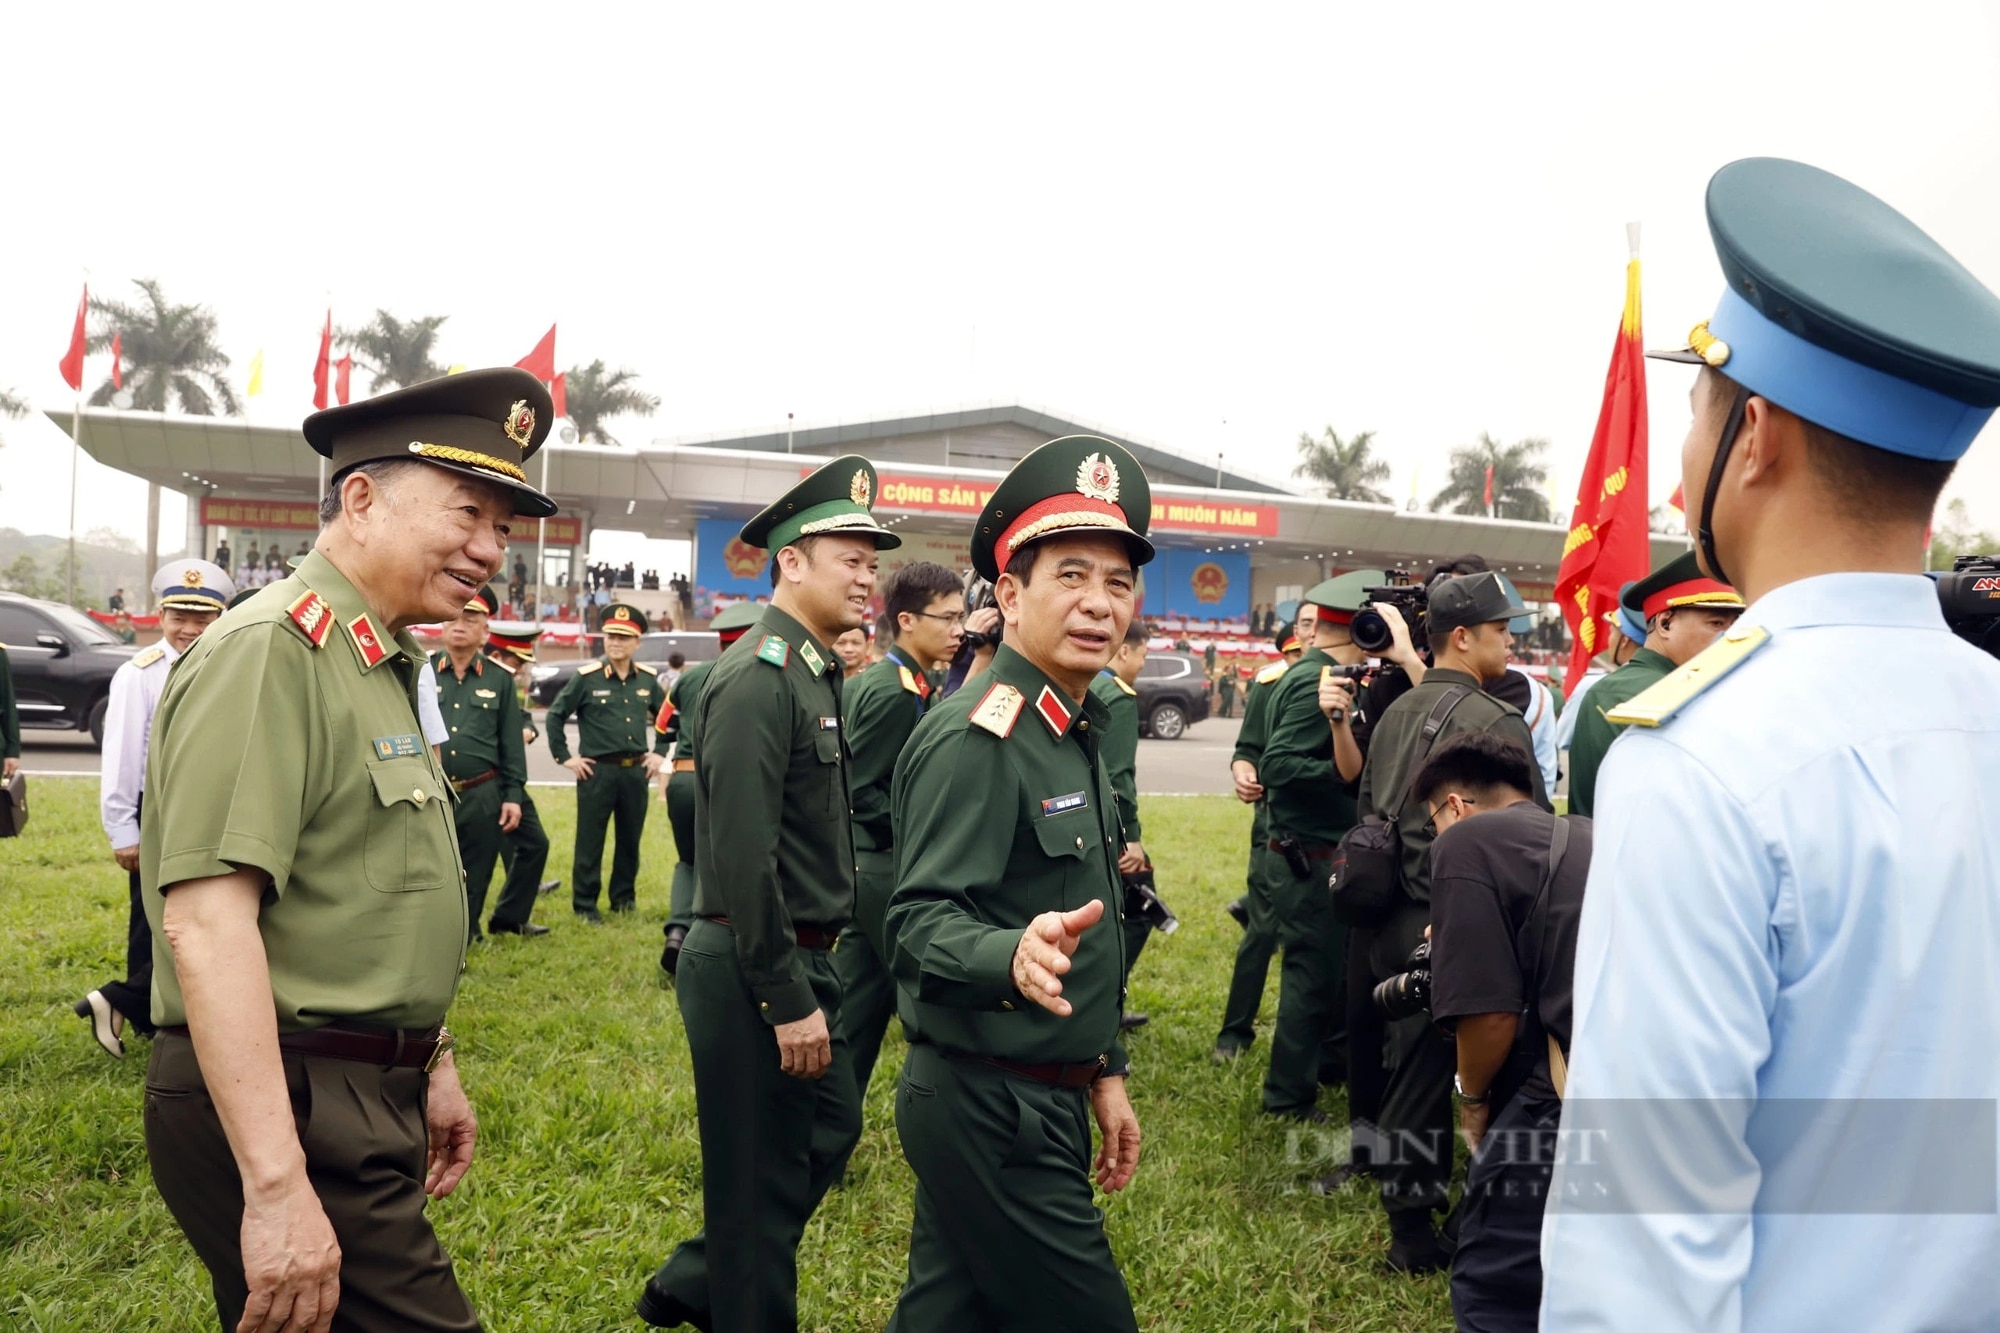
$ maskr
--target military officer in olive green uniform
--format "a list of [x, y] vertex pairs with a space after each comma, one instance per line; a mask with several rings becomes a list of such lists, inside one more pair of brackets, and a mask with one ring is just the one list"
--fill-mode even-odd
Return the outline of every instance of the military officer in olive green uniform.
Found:
[[155, 933], [154, 1018], [160, 1026], [147, 1071], [144, 1119], [153, 1181], [209, 1271], [222, 1328], [327, 1329], [376, 1330], [473, 1330], [480, 1326], [424, 1213], [425, 1198], [450, 1195], [472, 1160], [476, 1128], [442, 1025], [464, 959], [468, 917], [448, 780], [418, 731], [415, 684], [426, 659], [406, 627], [451, 618], [499, 567], [515, 515], [548, 516], [556, 507], [527, 485], [521, 465], [543, 442], [551, 416], [549, 393], [525, 371], [472, 371], [312, 415], [305, 439], [331, 463], [318, 543], [299, 569], [227, 615], [176, 663], [155, 716], [140, 853], [146, 912]]
[[886, 646], [884, 656], [845, 685], [842, 722], [849, 748], [857, 879], [857, 913], [833, 958], [842, 989], [841, 1026], [853, 1063], [857, 1095], [865, 1100], [886, 1028], [896, 1009], [895, 986], [884, 959], [883, 920], [894, 881], [890, 797], [897, 761], [918, 722], [937, 697], [929, 674], [935, 661], [952, 659], [963, 636], [964, 601], [962, 579], [953, 571], [933, 562], [915, 562], [896, 571], [884, 586], [878, 641]]
[[[465, 869], [469, 932], [477, 939], [488, 887], [506, 835], [519, 830], [527, 778], [521, 715], [511, 675], [489, 666], [483, 653], [489, 616], [498, 607], [497, 595], [488, 586], [443, 626], [445, 648], [431, 658], [438, 680], [440, 713], [449, 735], [442, 745], [441, 763], [456, 795], [455, 822]], [[504, 894], [496, 905], [489, 928], [495, 933], [546, 935], [547, 928], [528, 921], [547, 847], [544, 841], [534, 865], [520, 864], [521, 873], [506, 880], [512, 896]], [[536, 855], [531, 848], [522, 859]]]
[[1328, 713], [1320, 704], [1322, 678], [1337, 679], [1332, 669], [1364, 663], [1367, 654], [1354, 645], [1348, 624], [1366, 599], [1365, 587], [1387, 582], [1382, 570], [1358, 570], [1309, 588], [1302, 602], [1315, 608], [1312, 645], [1274, 687], [1267, 708], [1269, 727], [1260, 774], [1269, 807], [1267, 861], [1278, 944], [1283, 949], [1279, 1004], [1262, 1102], [1266, 1113], [1318, 1120], [1318, 1087], [1345, 1079], [1345, 956], [1348, 932], [1333, 916], [1327, 886], [1331, 860], [1341, 837], [1356, 821], [1354, 792], [1336, 764], [1342, 748], [1353, 776], [1359, 776], [1362, 758], [1353, 736], [1352, 699]]
[[[597, 923], [603, 849], [607, 825], [614, 825], [614, 850], [608, 891], [611, 912], [634, 911], [642, 834], [650, 797], [650, 780], [663, 761], [650, 751], [653, 724], [665, 693], [652, 666], [634, 660], [637, 643], [647, 629], [647, 617], [637, 608], [620, 602], [606, 607], [602, 627], [604, 656], [584, 664], [556, 695], [546, 714], [548, 747], [557, 760], [577, 775], [577, 820], [572, 869], [572, 907], [579, 917]], [[577, 718], [579, 755], [572, 756], [564, 728], [573, 714]]]
[[[1154, 927], [1140, 914], [1143, 895], [1152, 889], [1152, 866], [1141, 841], [1142, 831], [1136, 787], [1136, 765], [1139, 737], [1136, 680], [1147, 656], [1147, 635], [1143, 621], [1135, 616], [1110, 664], [1093, 677], [1089, 690], [1106, 709], [1107, 721], [1098, 747], [1114, 792], [1123, 835], [1118, 865], [1125, 887], [1121, 902], [1125, 910], [1125, 975], [1128, 991], [1131, 973]], [[1150, 1020], [1147, 1014], [1127, 1009], [1121, 1015], [1121, 1030], [1136, 1029]]]
[[[561, 880], [539, 878], [545, 873], [550, 844], [531, 793], [523, 786], [520, 822], [503, 836], [500, 855], [506, 873], [499, 900], [504, 904], [524, 902], [559, 889]], [[525, 672], [535, 657], [535, 646], [543, 631], [532, 625], [509, 621], [503, 629], [489, 622], [486, 659], [506, 672], [515, 692], [525, 750], [541, 738], [534, 723]], [[512, 920], [511, 914], [500, 919]]]
[[1569, 814], [1593, 816], [1597, 773], [1612, 743], [1624, 728], [1605, 715], [1662, 679], [1715, 642], [1745, 609], [1743, 599], [1736, 590], [1701, 573], [1695, 552], [1689, 551], [1624, 589], [1620, 608], [1641, 619], [1647, 629], [1645, 642], [1624, 665], [1594, 685], [1583, 701], [1570, 746]]
[[701, 750], [696, 771], [696, 917], [681, 950], [675, 985], [694, 1072], [702, 1151], [704, 1230], [678, 1247], [647, 1282], [636, 1310], [646, 1322], [741, 1333], [797, 1326], [797, 1243], [859, 1127], [860, 1109], [839, 1025], [840, 991], [829, 950], [855, 910], [855, 861], [841, 712], [842, 669], [829, 643], [865, 619], [880, 550], [901, 544], [872, 517], [876, 470], [863, 458], [848, 455], [825, 464], [748, 522], [739, 536], [746, 544], [772, 551], [773, 598], [757, 625], [708, 673], [693, 713]]
[[[1222, 1024], [1210, 1059], [1220, 1065], [1236, 1059], [1255, 1040], [1255, 1022], [1266, 985], [1270, 960], [1278, 946], [1269, 888], [1267, 807], [1259, 770], [1268, 733], [1268, 705], [1272, 689], [1303, 651], [1295, 624], [1286, 622], [1273, 635], [1282, 658], [1258, 670], [1246, 692], [1243, 717], [1231, 762], [1231, 776], [1237, 798], [1253, 806], [1245, 895], [1230, 905], [1231, 913], [1244, 928], [1235, 955]], [[1308, 605], [1300, 610], [1302, 620], [1314, 611]]]
[[[683, 670], [668, 691], [664, 724], [655, 720], [660, 737], [655, 752], [665, 756], [671, 748], [670, 770], [666, 778], [664, 794], [678, 855], [670, 890], [670, 905], [660, 966], [662, 984], [669, 984], [677, 970], [679, 954], [694, 918], [696, 872], [696, 742], [695, 709], [704, 682], [715, 661], [693, 663]], [[761, 619], [763, 606], [743, 601], [722, 610], [709, 622], [724, 653]]]
[[896, 1097], [899, 1138], [918, 1181], [907, 1281], [889, 1329], [903, 1333], [946, 1329], [1135, 1330], [1135, 1315], [1092, 1196], [1091, 1113], [1102, 1131], [1094, 1178], [1107, 1192], [1125, 1188], [1138, 1164], [1140, 1130], [1124, 1088], [1129, 1067], [1119, 1037], [1125, 968], [1119, 869], [1122, 827], [1098, 746], [1109, 717], [1088, 686], [1116, 651], [1134, 612], [1137, 568], [1149, 559], [1150, 486], [1130, 452], [1102, 438], [1064, 437], [1032, 451], [1003, 479], [977, 521], [971, 549], [975, 570], [993, 583], [1006, 630], [988, 670], [939, 704], [919, 726], [901, 762], [892, 793], [897, 879], [885, 926], [905, 1030], [912, 1042]]

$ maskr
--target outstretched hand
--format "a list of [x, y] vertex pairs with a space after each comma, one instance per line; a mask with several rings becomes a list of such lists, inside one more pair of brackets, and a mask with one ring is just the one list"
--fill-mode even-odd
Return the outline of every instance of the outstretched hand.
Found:
[[1034, 918], [1023, 933], [1015, 952], [1011, 968], [1014, 984], [1023, 997], [1060, 1016], [1067, 1016], [1073, 1011], [1070, 1002], [1062, 997], [1062, 977], [1069, 969], [1083, 932], [1100, 922], [1106, 907], [1101, 899], [1096, 899], [1070, 912], [1046, 912]]

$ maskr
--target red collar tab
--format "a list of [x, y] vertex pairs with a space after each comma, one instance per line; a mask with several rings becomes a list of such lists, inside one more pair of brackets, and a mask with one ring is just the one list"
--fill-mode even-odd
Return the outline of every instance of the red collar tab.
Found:
[[1044, 685], [1035, 702], [1035, 709], [1048, 726], [1055, 737], [1060, 738], [1066, 731], [1074, 716], [1070, 709], [1051, 687]]
[[365, 612], [346, 623], [346, 628], [352, 644], [365, 669], [372, 669], [389, 655], [381, 640], [380, 635]]
[[290, 617], [316, 649], [322, 647], [333, 623], [333, 617], [327, 604], [317, 592], [308, 590], [291, 604], [288, 611]]

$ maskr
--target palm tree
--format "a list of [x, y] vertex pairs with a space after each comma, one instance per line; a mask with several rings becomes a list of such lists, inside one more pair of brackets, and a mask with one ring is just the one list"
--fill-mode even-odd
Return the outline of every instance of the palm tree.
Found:
[[573, 366], [565, 373], [566, 413], [582, 441], [617, 447], [619, 442], [604, 429], [603, 421], [610, 417], [657, 410], [661, 402], [658, 397], [639, 390], [635, 384], [637, 372], [626, 368], [608, 373], [604, 361], [599, 359], [586, 366]]
[[404, 322], [380, 308], [366, 326], [340, 329], [335, 337], [339, 347], [354, 354], [360, 365], [371, 373], [370, 392], [411, 386], [443, 376], [447, 369], [432, 359], [436, 335], [448, 316], [427, 316]]
[[[91, 353], [108, 351], [115, 335], [120, 339], [123, 378], [136, 410], [166, 412], [170, 397], [177, 400], [182, 411], [195, 415], [215, 415], [218, 404], [225, 415], [242, 414], [236, 394], [223, 372], [231, 362], [217, 345], [217, 318], [210, 308], [198, 305], [174, 305], [165, 298], [158, 279], [135, 280], [145, 300], [132, 304], [92, 297], [91, 308], [99, 326], [86, 342]], [[110, 405], [117, 388], [108, 377], [88, 399], [92, 406]]]
[[1483, 431], [1476, 445], [1455, 448], [1450, 455], [1449, 483], [1431, 499], [1433, 512], [1448, 505], [1453, 513], [1485, 515], [1488, 467], [1492, 470], [1493, 516], [1525, 521], [1548, 522], [1552, 516], [1546, 494], [1546, 467], [1538, 460], [1548, 447], [1547, 439], [1529, 438], [1504, 447]]
[[15, 417], [23, 416], [28, 410], [27, 401], [10, 390], [0, 390], [0, 415]]
[[1318, 441], [1303, 431], [1296, 444], [1301, 460], [1294, 470], [1294, 475], [1311, 479], [1328, 498], [1379, 504], [1389, 503], [1389, 497], [1374, 484], [1389, 480], [1390, 465], [1371, 455], [1373, 431], [1362, 431], [1344, 442], [1329, 425]]

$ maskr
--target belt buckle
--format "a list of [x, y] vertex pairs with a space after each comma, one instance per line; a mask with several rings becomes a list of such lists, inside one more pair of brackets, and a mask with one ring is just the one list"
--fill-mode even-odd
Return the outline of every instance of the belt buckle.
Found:
[[455, 1044], [455, 1039], [448, 1029], [441, 1026], [434, 1050], [423, 1067], [426, 1074], [433, 1073], [441, 1063], [444, 1056], [452, 1050]]

